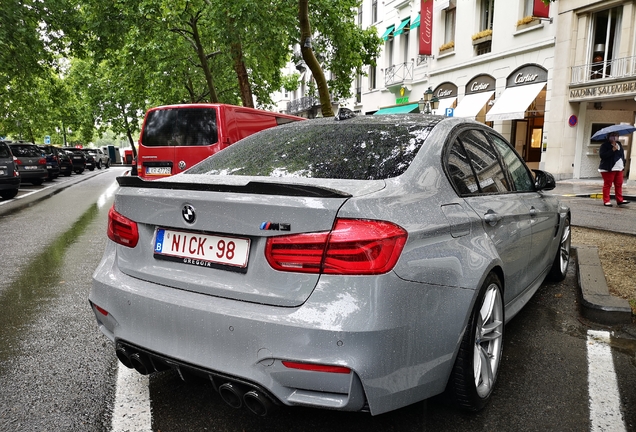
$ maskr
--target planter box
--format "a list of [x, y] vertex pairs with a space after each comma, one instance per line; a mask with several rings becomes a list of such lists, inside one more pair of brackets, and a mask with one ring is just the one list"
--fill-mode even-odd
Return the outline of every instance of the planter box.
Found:
[[542, 22], [538, 19], [536, 19], [527, 23], [518, 25], [517, 27], [517, 31], [532, 27], [534, 27], [540, 24]]
[[472, 43], [473, 45], [477, 45], [483, 43], [488, 42], [492, 40], [492, 35], [488, 35], [490, 36], [487, 36], [473, 40]]

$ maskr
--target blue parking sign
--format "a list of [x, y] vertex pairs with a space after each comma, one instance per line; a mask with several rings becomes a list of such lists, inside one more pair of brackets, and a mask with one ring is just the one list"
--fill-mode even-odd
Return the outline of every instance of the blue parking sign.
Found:
[[452, 108], [446, 108], [445, 111], [445, 116], [449, 117], [453, 117], [454, 109]]
[[51, 140], [50, 139], [50, 135], [49, 137], [48, 135], [44, 137], [44, 144], [48, 144], [46, 145], [50, 144]]

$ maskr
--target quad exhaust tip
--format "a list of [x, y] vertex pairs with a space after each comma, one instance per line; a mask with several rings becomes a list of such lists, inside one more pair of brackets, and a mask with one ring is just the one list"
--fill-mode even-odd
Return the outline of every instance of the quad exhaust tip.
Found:
[[[232, 381], [228, 381], [219, 386], [217, 390], [222, 400], [228, 405], [233, 408], [238, 409], [244, 406], [255, 415], [263, 417], [271, 413], [276, 408], [276, 404], [260, 389], [245, 384]], [[156, 371], [158, 372], [170, 368], [169, 364], [163, 360], [158, 358], [154, 358], [143, 352], [139, 352], [127, 346], [122, 345], [118, 345], [116, 349], [116, 355], [119, 361], [126, 367], [130, 369], [134, 369], [139, 373], [143, 375], [147, 375]], [[210, 375], [213, 384], [216, 378]]]

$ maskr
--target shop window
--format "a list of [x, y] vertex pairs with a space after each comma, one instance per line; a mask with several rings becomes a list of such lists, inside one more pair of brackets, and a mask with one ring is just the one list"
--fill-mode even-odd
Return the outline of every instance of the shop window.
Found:
[[611, 76], [612, 60], [616, 59], [620, 36], [620, 30], [622, 11], [622, 6], [609, 9], [593, 14], [591, 22], [591, 46], [590, 59], [589, 63], [591, 63], [590, 78], [595, 79], [605, 78]]

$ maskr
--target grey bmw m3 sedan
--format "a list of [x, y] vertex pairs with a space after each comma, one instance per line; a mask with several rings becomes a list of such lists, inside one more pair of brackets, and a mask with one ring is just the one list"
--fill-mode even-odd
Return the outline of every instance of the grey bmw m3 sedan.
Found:
[[570, 210], [554, 196], [544, 193], [556, 185], [550, 173], [530, 170], [508, 142], [493, 129], [472, 120], [423, 115], [341, 116], [287, 124], [243, 139], [179, 175], [155, 181], [122, 176], [108, 220], [108, 244], [94, 276], [90, 299], [100, 330], [112, 341], [119, 361], [143, 374], [170, 369], [206, 375], [227, 403], [264, 416], [274, 406], [301, 406], [381, 414], [445, 392], [460, 408], [476, 412], [487, 403], [495, 384], [502, 356], [504, 326], [528, 301], [547, 277], [560, 281], [566, 277], [570, 252]]

